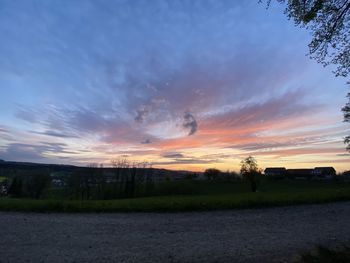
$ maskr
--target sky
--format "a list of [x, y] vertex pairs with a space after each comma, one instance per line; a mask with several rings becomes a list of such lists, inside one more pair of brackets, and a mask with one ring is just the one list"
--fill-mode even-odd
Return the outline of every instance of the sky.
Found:
[[346, 95], [349, 89], [344, 78], [333, 76], [332, 67], [324, 67], [307, 57], [311, 35], [307, 30], [296, 27], [283, 13], [284, 5], [273, 2], [269, 9], [257, 1], [181, 0], [59, 0], [0, 0], [0, 160], [85, 165], [96, 163], [110, 164], [111, 160], [125, 158], [134, 162], [148, 161], [156, 167], [172, 169], [201, 171], [213, 167], [224, 170], [239, 170], [240, 161], [250, 155], [256, 158], [260, 167], [312, 168], [318, 166], [334, 166], [338, 172], [350, 169], [350, 155], [345, 149], [343, 138], [349, 134], [349, 125], [343, 122], [341, 108], [346, 102]]

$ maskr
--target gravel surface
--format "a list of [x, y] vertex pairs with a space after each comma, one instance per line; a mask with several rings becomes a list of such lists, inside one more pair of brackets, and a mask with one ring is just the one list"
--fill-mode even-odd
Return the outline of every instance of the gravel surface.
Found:
[[16, 213], [0, 212], [0, 262], [140, 262], [144, 263], [151, 262], [263, 262], [292, 262], [300, 251], [312, 248], [318, 244], [333, 246], [350, 242], [350, 202], [328, 204], [288, 207], [211, 212], [202, 212], [165, 214], [155, 213], [81, 214], [54, 214]]

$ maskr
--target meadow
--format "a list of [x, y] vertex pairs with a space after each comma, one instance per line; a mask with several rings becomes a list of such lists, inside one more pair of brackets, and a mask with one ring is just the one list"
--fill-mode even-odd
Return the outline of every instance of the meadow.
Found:
[[46, 193], [43, 198], [38, 200], [23, 198], [17, 199], [4, 197], [0, 199], [0, 211], [7, 211], [50, 212], [165, 212], [198, 211], [220, 210], [246, 208], [256, 208], [291, 205], [324, 203], [329, 202], [350, 200], [350, 183], [340, 182], [307, 181], [285, 180], [277, 181], [263, 180], [260, 184], [256, 193], [250, 192], [249, 185], [243, 182], [198, 181], [184, 180], [182, 181], [164, 182], [156, 185], [151, 196], [109, 200], [70, 200], [62, 198], [63, 194], [57, 189], [52, 189]]
[[7, 177], [1, 176], [0, 177], [0, 182], [2, 182], [8, 179]]

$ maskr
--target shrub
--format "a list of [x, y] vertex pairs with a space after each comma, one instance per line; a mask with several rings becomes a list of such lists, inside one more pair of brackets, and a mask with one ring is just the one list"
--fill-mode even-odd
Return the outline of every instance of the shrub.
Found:
[[205, 170], [204, 175], [208, 180], [214, 180], [218, 178], [220, 176], [221, 172], [221, 171], [215, 168], [210, 168]]

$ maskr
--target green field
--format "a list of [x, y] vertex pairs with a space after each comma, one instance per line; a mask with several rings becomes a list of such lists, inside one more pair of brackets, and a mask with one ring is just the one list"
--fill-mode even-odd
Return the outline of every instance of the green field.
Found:
[[8, 179], [7, 177], [0, 176], [0, 182], [4, 181]]
[[190, 211], [200, 211], [234, 209], [241, 208], [252, 208], [319, 203], [350, 200], [350, 183], [322, 182], [296, 181], [266, 181], [261, 183], [257, 193], [250, 193], [248, 184], [235, 182], [209, 182], [183, 181], [181, 182], [169, 182], [158, 185], [154, 191], [154, 196], [128, 199], [75, 201], [54, 198], [52, 194], [50, 199], [37, 200], [29, 199], [20, 199], [4, 198], [0, 199], [0, 210], [5, 211], [61, 212], [167, 212]]
[[[183, 196], [194, 196], [203, 195], [207, 196], [229, 194], [229, 195], [234, 194], [235, 195], [239, 194], [250, 193], [250, 186], [246, 183], [239, 181], [235, 182], [215, 181], [198, 181], [184, 180], [182, 181], [172, 181], [159, 183], [154, 186], [154, 189], [148, 190], [147, 194], [142, 187], [137, 187], [135, 193], [135, 197], [166, 196], [182, 195]], [[320, 191], [325, 190], [350, 189], [350, 183], [311, 181], [286, 181], [263, 180], [259, 183], [258, 192], [263, 193], [300, 193], [312, 190]], [[69, 197], [63, 188], [52, 188], [44, 193], [44, 199], [66, 199]]]

